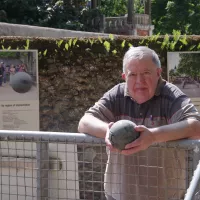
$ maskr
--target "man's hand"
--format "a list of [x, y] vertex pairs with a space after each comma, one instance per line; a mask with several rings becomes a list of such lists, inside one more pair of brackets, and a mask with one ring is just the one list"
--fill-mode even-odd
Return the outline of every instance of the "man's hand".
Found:
[[109, 139], [109, 133], [110, 129], [114, 123], [115, 122], [112, 122], [108, 124], [108, 127], [106, 132], [105, 141], [107, 147], [108, 145], [109, 150], [113, 152], [119, 152], [121, 151], [113, 147]]
[[128, 155], [136, 153], [140, 151], [145, 150], [155, 142], [155, 139], [151, 129], [149, 129], [146, 127], [142, 125], [138, 125], [140, 126], [136, 126], [135, 129], [138, 132], [140, 132], [140, 137], [131, 143], [126, 145], [125, 150], [124, 149], [121, 153], [125, 155]]

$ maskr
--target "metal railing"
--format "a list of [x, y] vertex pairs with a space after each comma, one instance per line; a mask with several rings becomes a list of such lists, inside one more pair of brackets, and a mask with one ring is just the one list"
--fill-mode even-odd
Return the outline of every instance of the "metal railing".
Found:
[[135, 18], [134, 23], [136, 24], [143, 25], [147, 25], [147, 26], [151, 25], [150, 22], [150, 16], [146, 14], [135, 14], [134, 16]]
[[[59, 199], [72, 200], [78, 199], [97, 200], [102, 200], [106, 199], [104, 193], [104, 175], [106, 167], [107, 159], [106, 147], [103, 139], [99, 139], [88, 135], [76, 133], [43, 132], [19, 131], [0, 131], [0, 200], [9, 200], [13, 199], [20, 200], [55, 200]], [[184, 140], [174, 142], [158, 144], [151, 147], [146, 151], [131, 156], [127, 168], [126, 175], [134, 177], [139, 181], [129, 183], [128, 188], [140, 188], [137, 191], [130, 189], [130, 195], [135, 195], [136, 200], [144, 199], [153, 200], [174, 200], [183, 199], [189, 185], [195, 169], [199, 160], [200, 141], [194, 140]], [[138, 174], [128, 174], [133, 168], [138, 170]], [[135, 164], [132, 160], [137, 159]]]
[[[106, 27], [104, 28], [110, 27], [115, 28], [120, 27], [124, 27], [122, 26], [128, 25], [127, 22], [127, 16], [123, 16], [119, 17], [106, 17], [105, 20], [105, 25]], [[150, 19], [149, 15], [145, 14], [134, 14], [134, 24], [144, 25], [148, 26], [152, 25], [150, 23]]]

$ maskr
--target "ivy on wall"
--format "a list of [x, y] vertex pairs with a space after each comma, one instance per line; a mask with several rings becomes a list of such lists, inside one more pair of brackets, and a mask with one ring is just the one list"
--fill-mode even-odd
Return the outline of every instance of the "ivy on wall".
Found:
[[[96, 56], [122, 57], [125, 52], [129, 47], [142, 45], [143, 46], [148, 46], [156, 51], [161, 57], [161, 61], [166, 59], [166, 55], [167, 51], [196, 51], [200, 50], [200, 36], [193, 36], [181, 35], [180, 31], [173, 30], [172, 35], [159, 36], [159, 34], [149, 37], [137, 37], [123, 36], [109, 35], [109, 37], [83, 38], [62, 38], [58, 39], [48, 38], [12, 37], [0, 37], [0, 46], [1, 50], [21, 50], [36, 49], [38, 50], [39, 60], [42, 60], [46, 58], [51, 58], [56, 59], [61, 57], [73, 59], [76, 59], [76, 55], [89, 56], [89, 57]], [[42, 68], [44, 66], [39, 66]]]

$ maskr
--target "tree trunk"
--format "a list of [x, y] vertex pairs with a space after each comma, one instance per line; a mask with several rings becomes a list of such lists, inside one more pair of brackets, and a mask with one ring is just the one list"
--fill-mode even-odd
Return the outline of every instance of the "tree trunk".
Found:
[[91, 8], [94, 9], [96, 8], [98, 4], [97, 1], [98, 0], [91, 0]]
[[151, 24], [151, 0], [146, 0], [145, 3], [144, 9], [145, 7], [144, 13], [148, 15], [149, 15], [149, 24]]
[[134, 10], [133, 12], [134, 8], [134, 0], [128, 0], [128, 6], [127, 4], [128, 8], [128, 12], [127, 23], [129, 24], [133, 24], [134, 22]]

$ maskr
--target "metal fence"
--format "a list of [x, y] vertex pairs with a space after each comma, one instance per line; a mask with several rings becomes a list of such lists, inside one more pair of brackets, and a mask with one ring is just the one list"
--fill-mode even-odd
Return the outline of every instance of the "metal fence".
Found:
[[[106, 199], [104, 193], [104, 173], [106, 168], [107, 158], [106, 147], [103, 140], [83, 134], [75, 133], [41, 132], [17, 131], [0, 131], [0, 200], [55, 200], [59, 199], [72, 200], [84, 199], [87, 200], [102, 200]], [[130, 195], [122, 200], [176, 200], [183, 199], [192, 177], [194, 171], [199, 160], [200, 142], [195, 140], [183, 140], [176, 142], [164, 143], [150, 147], [148, 150], [136, 154], [129, 157], [123, 172], [133, 181], [128, 181], [123, 183], [130, 190], [127, 190]], [[198, 199], [198, 188], [195, 196], [196, 200]]]

